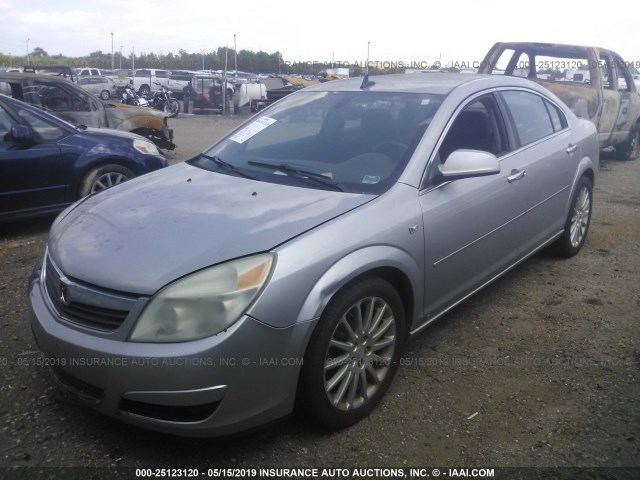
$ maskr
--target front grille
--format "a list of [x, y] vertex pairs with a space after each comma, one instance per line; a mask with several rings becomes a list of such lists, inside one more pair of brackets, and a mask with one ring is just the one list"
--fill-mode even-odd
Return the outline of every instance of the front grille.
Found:
[[[62, 279], [61, 275], [47, 255], [45, 277], [46, 290], [53, 305], [60, 315], [71, 322], [103, 331], [114, 331], [123, 324], [135, 299], [122, 296], [120, 303], [126, 308], [120, 309], [107, 307], [88, 303], [76, 298], [77, 294], [71, 295], [71, 290]], [[100, 299], [100, 290], [92, 287], [86, 287], [74, 281], [73, 286], [73, 292], [85, 290], [91, 292], [91, 299]], [[104, 298], [108, 297], [111, 302], [116, 298], [114, 294], [103, 292]]]
[[52, 299], [57, 309], [62, 316], [74, 322], [102, 330], [113, 331], [120, 327], [129, 313], [126, 311], [114, 310], [95, 306], [72, 302], [65, 306], [58, 297], [53, 297]]
[[53, 373], [59, 382], [64, 386], [82, 396], [86, 398], [87, 397], [97, 403], [101, 402], [106, 392], [102, 389], [77, 378], [69, 374], [63, 370], [57, 367], [52, 368]]
[[119, 411], [143, 417], [167, 421], [187, 423], [203, 421], [209, 417], [215, 412], [219, 405], [220, 401], [199, 405], [187, 406], [170, 406], [153, 404], [122, 398], [119, 405]]

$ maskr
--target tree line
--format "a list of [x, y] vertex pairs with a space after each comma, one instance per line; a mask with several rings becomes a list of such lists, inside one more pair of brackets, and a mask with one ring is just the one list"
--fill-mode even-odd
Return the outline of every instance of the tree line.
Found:
[[[236, 56], [233, 48], [218, 47], [215, 51], [195, 53], [180, 49], [177, 54], [146, 52], [121, 55], [120, 51], [114, 51], [113, 64], [115, 69], [161, 68], [171, 70], [224, 70], [226, 65], [226, 70], [234, 70], [236, 63], [239, 71], [268, 74], [293, 74], [314, 75], [324, 68], [329, 68], [329, 65], [306, 62], [297, 62], [287, 61], [279, 51], [270, 53], [262, 51], [239, 50]], [[65, 65], [73, 68], [82, 67], [93, 67], [103, 69], [111, 69], [112, 61], [111, 53], [99, 50], [82, 57], [72, 57], [61, 55], [49, 55], [42, 47], [35, 47], [28, 56], [10, 56], [0, 52], [0, 66], [9, 67], [21, 67], [27, 65]], [[351, 76], [358, 76], [363, 73], [361, 65], [353, 64], [350, 69]], [[376, 74], [387, 73], [400, 73], [404, 69], [376, 69]]]

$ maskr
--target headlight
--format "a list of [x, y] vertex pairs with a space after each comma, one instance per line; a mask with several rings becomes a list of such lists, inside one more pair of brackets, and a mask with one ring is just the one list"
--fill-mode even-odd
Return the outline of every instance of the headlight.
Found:
[[133, 142], [133, 147], [139, 152], [143, 154], [152, 155], [160, 155], [160, 153], [156, 146], [151, 142], [147, 140], [143, 139], [135, 139]]
[[175, 282], [162, 289], [151, 299], [138, 320], [130, 337], [130, 341], [166, 343], [190, 341], [214, 335], [226, 329], [238, 320], [258, 294], [268, 278], [274, 259], [273, 254], [261, 254], [232, 261], [194, 273]]

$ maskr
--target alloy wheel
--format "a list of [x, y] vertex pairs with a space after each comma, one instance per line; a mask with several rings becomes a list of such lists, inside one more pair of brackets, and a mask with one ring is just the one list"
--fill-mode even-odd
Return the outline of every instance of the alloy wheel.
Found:
[[360, 407], [375, 394], [389, 371], [397, 341], [396, 330], [396, 320], [388, 303], [379, 297], [367, 297], [349, 307], [334, 329], [324, 360], [324, 382], [326, 395], [333, 406], [341, 411], [349, 411]]
[[586, 186], [582, 186], [576, 198], [571, 219], [570, 233], [571, 245], [575, 248], [582, 242], [587, 230], [590, 216], [590, 193]]
[[97, 177], [92, 185], [90, 193], [96, 193], [126, 181], [129, 179], [126, 175], [118, 172], [109, 172]]

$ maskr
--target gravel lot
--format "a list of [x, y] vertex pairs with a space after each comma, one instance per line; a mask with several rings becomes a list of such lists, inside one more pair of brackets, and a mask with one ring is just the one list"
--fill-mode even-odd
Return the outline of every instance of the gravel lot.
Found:
[[[135, 472], [112, 467], [361, 467], [493, 467], [637, 467], [633, 470], [616, 470], [612, 478], [640, 478], [640, 449], [640, 161], [622, 162], [605, 158], [596, 182], [593, 221], [585, 247], [577, 257], [563, 261], [541, 252], [461, 306], [409, 343], [402, 366], [389, 394], [369, 418], [344, 431], [327, 433], [295, 417], [243, 436], [209, 440], [181, 439], [149, 432], [107, 418], [66, 401], [53, 387], [43, 367], [23, 365], [39, 358], [27, 319], [26, 281], [37, 258], [43, 254], [51, 218], [0, 226], [0, 476], [56, 478], [61, 471], [36, 467], [110, 467], [90, 471], [82, 478], [133, 478]], [[179, 148], [169, 154], [171, 164], [189, 158], [232, 128], [242, 119], [200, 115], [179, 117], [171, 121]], [[556, 470], [557, 478], [565, 478], [562, 470]]]

